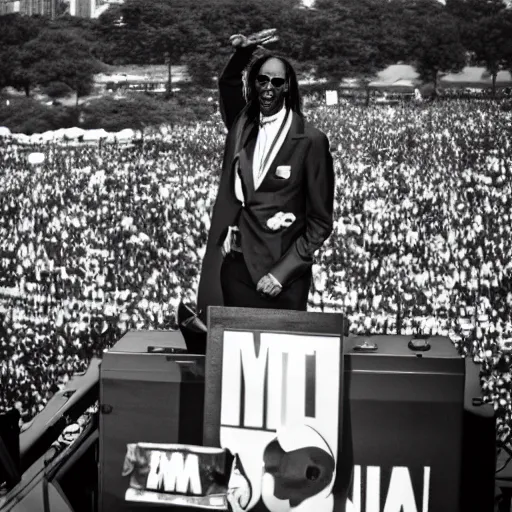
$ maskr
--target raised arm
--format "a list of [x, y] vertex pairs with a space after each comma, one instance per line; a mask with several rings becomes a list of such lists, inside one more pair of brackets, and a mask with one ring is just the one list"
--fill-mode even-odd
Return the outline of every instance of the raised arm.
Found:
[[220, 111], [224, 122], [228, 130], [230, 130], [234, 121], [246, 104], [243, 94], [243, 88], [242, 75], [243, 71], [249, 63], [256, 47], [251, 46], [249, 47], [237, 48], [221, 74], [218, 82], [220, 99], [219, 100]]
[[223, 120], [228, 130], [230, 130], [236, 118], [245, 106], [246, 102], [243, 93], [243, 87], [242, 74], [244, 70], [249, 64], [256, 49], [262, 45], [277, 41], [276, 29], [267, 29], [247, 37], [243, 35], [238, 34], [231, 36], [230, 42], [235, 51], [220, 76], [218, 81], [220, 98], [219, 101], [220, 109]]

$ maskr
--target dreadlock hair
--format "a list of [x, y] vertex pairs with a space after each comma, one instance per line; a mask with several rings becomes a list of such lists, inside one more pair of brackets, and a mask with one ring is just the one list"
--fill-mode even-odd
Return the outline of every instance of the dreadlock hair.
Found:
[[275, 58], [283, 62], [285, 69], [286, 79], [288, 83], [288, 91], [285, 97], [285, 102], [286, 108], [293, 111], [303, 118], [302, 107], [302, 99], [299, 90], [297, 76], [291, 64], [287, 59], [275, 54], [270, 53], [267, 53], [255, 59], [244, 74], [244, 95], [247, 102], [246, 110], [248, 119], [253, 120], [257, 118], [260, 112], [257, 92], [255, 86], [256, 78], [263, 64], [271, 58]]

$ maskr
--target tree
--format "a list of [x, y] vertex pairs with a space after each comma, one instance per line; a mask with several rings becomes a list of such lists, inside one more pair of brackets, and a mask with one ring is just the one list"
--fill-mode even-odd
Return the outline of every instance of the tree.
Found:
[[405, 8], [403, 21], [406, 25], [405, 34], [408, 51], [408, 60], [415, 63], [418, 72], [423, 80], [432, 82], [436, 91], [440, 72], [458, 72], [462, 70], [466, 62], [465, 49], [461, 42], [459, 30], [456, 20], [444, 8], [437, 0], [416, 0], [410, 2]]
[[421, 43], [416, 49], [416, 68], [422, 79], [426, 81], [431, 81], [436, 89], [440, 72], [461, 72], [465, 64], [465, 50], [460, 41], [455, 23], [445, 15], [441, 15], [426, 20], [424, 26], [422, 36], [420, 39]]
[[24, 45], [23, 52], [20, 60], [21, 64], [20, 72], [33, 84], [46, 85], [52, 82], [61, 82], [69, 86], [77, 94], [77, 106], [79, 97], [90, 92], [94, 73], [100, 70], [100, 64], [91, 56], [89, 46], [83, 41], [77, 40], [65, 33], [55, 30], [43, 30], [37, 38]]
[[310, 50], [311, 56], [317, 63], [317, 74], [336, 79], [356, 76], [361, 74], [372, 75], [376, 71], [396, 61], [404, 44], [396, 25], [389, 15], [389, 8], [390, 2], [383, 3], [377, 0], [349, 0], [342, 2], [330, 0], [318, 0], [316, 4], [316, 10], [312, 12], [314, 40]]
[[[163, 63], [163, 56], [156, 60], [153, 54], [153, 50], [150, 46], [149, 41], [151, 26], [143, 20], [144, 4], [136, 0], [127, 0], [123, 5], [113, 6], [100, 16], [96, 26], [96, 33], [102, 44], [96, 46], [96, 56], [106, 63], [115, 65], [132, 64], [152, 64]], [[151, 10], [151, 6], [156, 0], [146, 2], [149, 13]]]
[[492, 81], [492, 93], [494, 97], [496, 93], [496, 82], [498, 73], [502, 70], [512, 69], [512, 13], [509, 11], [483, 18], [475, 29], [475, 37], [471, 44], [471, 48], [474, 53], [476, 62], [484, 66], [491, 77]]
[[164, 57], [168, 66], [168, 75], [169, 79], [168, 92], [168, 96], [172, 95], [171, 84], [171, 71], [173, 65], [178, 65], [183, 57], [190, 47], [194, 48], [194, 43], [199, 41], [199, 37], [197, 33], [197, 28], [192, 20], [175, 17], [172, 22], [164, 26], [151, 27], [149, 40], [155, 54], [161, 53]]
[[56, 16], [58, 17], [63, 16], [69, 13], [69, 2], [63, 1], [65, 0], [58, 0], [56, 3]]
[[[169, 77], [172, 66], [180, 64], [185, 56], [192, 61], [191, 74], [205, 83], [210, 81], [216, 70], [218, 48], [219, 44], [217, 40], [207, 28], [202, 16], [208, 11], [212, 11], [212, 6], [200, 1], [192, 3], [178, 0], [127, 0], [118, 10], [108, 11], [99, 19], [98, 30], [109, 44], [103, 46], [105, 59], [110, 63], [155, 64], [166, 63], [169, 67]], [[121, 28], [119, 24], [119, 19], [123, 20]]]
[[494, 96], [496, 91], [496, 79], [499, 71], [512, 68], [512, 41], [510, 35], [512, 31], [512, 13], [503, 0], [447, 0], [447, 9], [458, 21], [462, 42], [470, 55], [472, 64], [484, 66], [492, 79], [492, 91]]
[[103, 128], [108, 131], [117, 131], [128, 128], [144, 131], [149, 127], [164, 124], [170, 124], [197, 121], [193, 113], [172, 101], [162, 101], [143, 94], [137, 94], [121, 100], [114, 100], [110, 98], [103, 98], [91, 101], [84, 109], [84, 121], [82, 125], [84, 129]]
[[214, 53], [195, 53], [195, 52], [185, 56], [188, 73], [196, 84], [209, 88], [217, 87], [214, 81], [214, 77], [218, 76], [220, 71], [225, 63], [225, 59]]
[[[268, 28], [276, 28], [281, 36], [288, 30], [294, 27], [292, 16], [297, 13], [301, 4], [300, 0], [199, 0], [194, 3], [194, 10], [203, 26], [212, 34], [219, 43], [226, 44], [230, 36], [235, 33], [250, 34]], [[300, 30], [294, 37], [306, 36]], [[289, 38], [283, 38], [283, 42], [290, 40]]]
[[467, 43], [472, 38], [471, 29], [474, 23], [478, 23], [479, 20], [499, 14], [503, 12], [507, 9], [507, 3], [503, 0], [446, 0], [446, 10], [458, 19], [463, 29], [465, 25], [466, 30], [461, 31], [464, 43]]
[[23, 17], [18, 14], [11, 14], [0, 17], [0, 88], [7, 86], [11, 86], [24, 91], [28, 97], [31, 84], [31, 77], [23, 73], [20, 69], [23, 52], [23, 48], [26, 43], [37, 37], [44, 25], [45, 21], [38, 17]]

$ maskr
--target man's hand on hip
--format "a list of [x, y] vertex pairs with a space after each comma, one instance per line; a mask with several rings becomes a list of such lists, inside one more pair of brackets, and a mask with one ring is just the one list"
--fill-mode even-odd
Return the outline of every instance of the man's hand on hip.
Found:
[[226, 237], [224, 241], [221, 250], [223, 258], [224, 257], [231, 252], [231, 248], [232, 234], [233, 228], [230, 226], [228, 229]]
[[231, 45], [235, 48], [244, 48], [254, 46], [269, 44], [279, 40], [279, 38], [276, 34], [277, 29], [268, 29], [246, 36], [239, 34], [231, 35], [230, 40]]
[[257, 285], [257, 292], [261, 293], [270, 297], [276, 297], [282, 290], [282, 286], [276, 278], [272, 274], [268, 273], [260, 279]]

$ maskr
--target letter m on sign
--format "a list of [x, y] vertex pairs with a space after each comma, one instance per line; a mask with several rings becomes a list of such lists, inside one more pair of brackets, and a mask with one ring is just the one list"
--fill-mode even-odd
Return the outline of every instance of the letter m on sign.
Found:
[[160, 491], [172, 493], [202, 495], [202, 489], [198, 456], [194, 454], [185, 454], [178, 452], [153, 451], [151, 454], [150, 465], [150, 470], [147, 481], [147, 489]]

